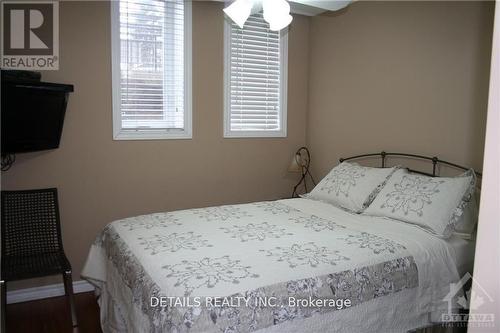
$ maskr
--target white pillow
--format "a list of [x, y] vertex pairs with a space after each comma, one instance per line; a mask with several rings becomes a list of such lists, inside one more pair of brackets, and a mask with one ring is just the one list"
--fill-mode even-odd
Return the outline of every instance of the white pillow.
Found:
[[332, 169], [310, 193], [306, 197], [310, 199], [324, 201], [358, 213], [368, 207], [392, 173], [399, 167], [385, 168], [377, 168], [361, 166], [355, 163], [343, 162]]
[[479, 197], [480, 195], [478, 190], [474, 190], [472, 194], [470, 201], [464, 209], [463, 213], [458, 220], [454, 228], [453, 234], [459, 237], [467, 240], [471, 240], [475, 238], [476, 227], [478, 219], [479, 207]]
[[395, 172], [371, 204], [365, 211], [366, 215], [380, 216], [392, 218], [417, 225], [442, 238], [448, 238], [462, 215], [465, 208], [469, 202], [475, 187], [475, 176], [473, 171], [468, 171], [460, 176], [451, 178], [439, 177], [432, 177], [410, 173], [403, 168]]

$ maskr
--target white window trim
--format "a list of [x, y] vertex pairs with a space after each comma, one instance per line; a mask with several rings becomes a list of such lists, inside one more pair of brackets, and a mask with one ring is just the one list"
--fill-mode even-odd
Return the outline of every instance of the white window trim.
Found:
[[230, 67], [231, 55], [230, 51], [231, 29], [231, 23], [228, 18], [225, 18], [224, 27], [224, 114], [224, 138], [272, 138], [287, 137], [287, 96], [288, 86], [287, 82], [288, 74], [288, 28], [280, 30], [280, 63], [281, 67], [280, 76], [280, 101], [279, 99], [281, 113], [280, 122], [280, 131], [231, 131], [230, 128], [230, 86]]
[[173, 139], [192, 139], [192, 1], [185, 1], [184, 14], [184, 97], [184, 129], [148, 130], [122, 129], [121, 112], [121, 95], [119, 86], [120, 80], [120, 24], [119, 1], [111, 1], [111, 32], [112, 74], [112, 98], [113, 120], [113, 140], [150, 140]]

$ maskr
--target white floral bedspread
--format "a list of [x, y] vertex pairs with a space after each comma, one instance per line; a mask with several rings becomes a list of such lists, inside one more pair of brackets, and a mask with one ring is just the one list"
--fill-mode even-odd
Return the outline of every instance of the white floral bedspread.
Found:
[[[117, 305], [128, 332], [251, 332], [288, 321], [319, 315], [325, 312], [343, 310], [332, 306], [310, 307], [291, 305], [289, 297], [300, 299], [349, 300], [351, 307], [407, 289], [418, 288], [418, 298], [414, 307], [423, 313], [430, 311], [434, 301], [447, 291], [444, 286], [459, 279], [456, 269], [443, 241], [416, 228], [394, 221], [351, 214], [330, 205], [307, 199], [292, 199], [278, 201], [214, 207], [145, 215], [116, 221], [108, 225], [97, 238], [91, 249], [86, 266], [82, 275], [107, 292]], [[238, 304], [217, 304], [214, 297], [230, 297], [225, 300], [244, 299]], [[168, 295], [166, 306], [152, 306], [152, 298], [156, 300]], [[183, 300], [185, 306], [167, 306]], [[258, 303], [270, 299], [274, 300], [272, 305]]]

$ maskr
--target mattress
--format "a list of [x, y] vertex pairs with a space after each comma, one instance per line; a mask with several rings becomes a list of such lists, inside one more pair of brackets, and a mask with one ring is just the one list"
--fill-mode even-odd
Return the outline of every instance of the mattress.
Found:
[[457, 236], [453, 235], [446, 242], [450, 252], [453, 258], [459, 274], [461, 276], [468, 272], [472, 275], [473, 271], [474, 258], [475, 252], [475, 241], [463, 239]]
[[[129, 332], [269, 332], [315, 329], [330, 331], [373, 331], [375, 325], [386, 331], [399, 331], [424, 326], [429, 314], [447, 307], [442, 301], [449, 289], [449, 284], [459, 280], [459, 268], [470, 264], [465, 255], [471, 248], [466, 241], [455, 239], [445, 241], [410, 225], [391, 220], [352, 214], [328, 204], [306, 199], [289, 199], [280, 201], [213, 207], [147, 215], [116, 221], [108, 225], [97, 238], [91, 249], [82, 275], [95, 285], [100, 293], [101, 321], [104, 331]], [[384, 312], [405, 318], [382, 320]], [[333, 326], [331, 320], [340, 318], [340, 322]]]

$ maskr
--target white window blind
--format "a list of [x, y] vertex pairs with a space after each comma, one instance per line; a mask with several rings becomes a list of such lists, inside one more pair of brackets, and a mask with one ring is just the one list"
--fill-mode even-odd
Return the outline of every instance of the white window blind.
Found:
[[264, 137], [268, 136], [277, 137], [286, 136], [286, 98], [287, 46], [286, 31], [277, 32], [269, 30], [269, 24], [263, 19], [262, 12], [250, 16], [242, 30], [234, 22], [226, 21], [226, 43], [225, 58], [226, 73], [225, 92], [226, 96], [225, 115], [225, 137]]
[[186, 19], [190, 20], [190, 11], [183, 1], [133, 0], [120, 0], [114, 4], [113, 22], [114, 52], [114, 75], [113, 90], [115, 94], [114, 105], [114, 126], [115, 138], [121, 139], [180, 138], [191, 136], [190, 122], [189, 93], [188, 81], [190, 72], [187, 68], [190, 64], [188, 54], [191, 50], [185, 45], [190, 43], [189, 28]]

